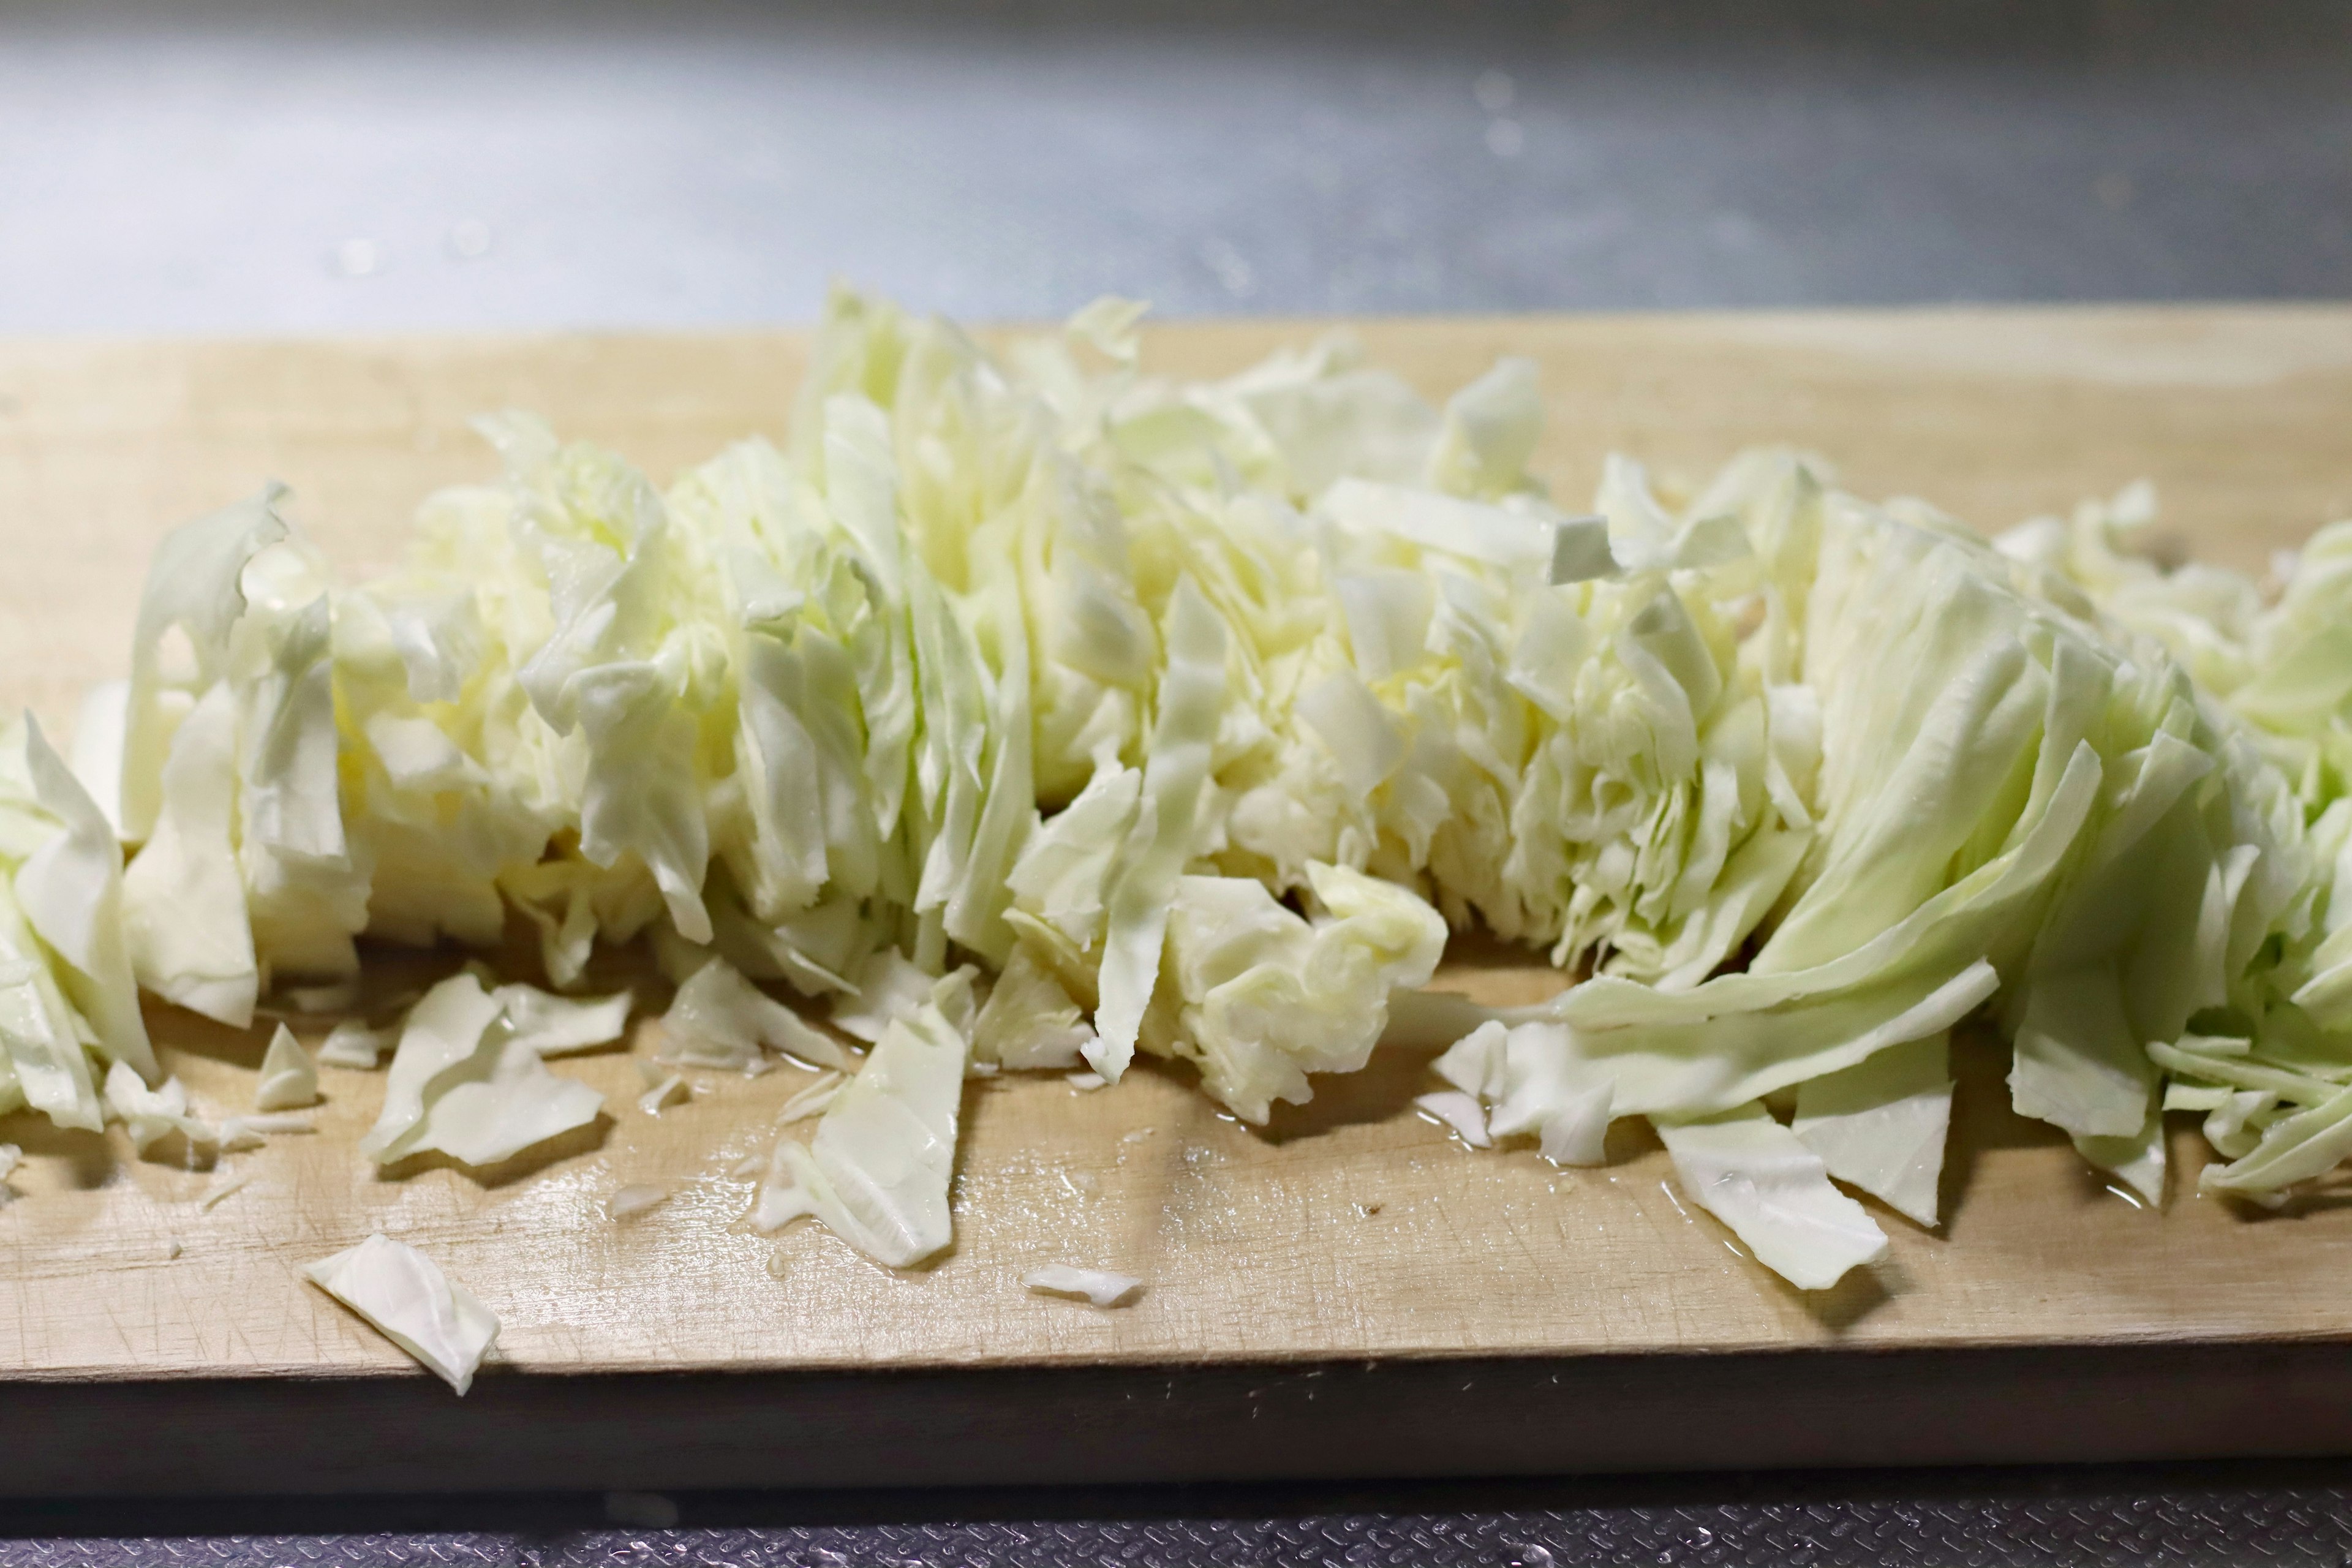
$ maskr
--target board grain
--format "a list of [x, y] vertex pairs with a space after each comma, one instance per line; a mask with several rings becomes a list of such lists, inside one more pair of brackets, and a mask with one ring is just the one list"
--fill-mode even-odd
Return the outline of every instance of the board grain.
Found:
[[[1604, 1170], [1557, 1172], [1529, 1152], [1471, 1153], [1412, 1112], [1423, 1062], [1395, 1054], [1259, 1132], [1221, 1117], [1179, 1072], [1152, 1065], [1104, 1091], [1037, 1077], [970, 1085], [952, 1254], [923, 1271], [886, 1273], [812, 1226], [761, 1237], [741, 1219], [780, 1106], [806, 1079], [697, 1074], [689, 1104], [644, 1114], [635, 1061], [620, 1050], [556, 1064], [605, 1093], [609, 1118], [590, 1134], [488, 1173], [441, 1166], [376, 1174], [352, 1149], [380, 1103], [382, 1075], [325, 1068], [320, 1129], [197, 1173], [133, 1159], [121, 1135], [62, 1134], [25, 1115], [0, 1121], [28, 1156], [0, 1214], [0, 1394], [16, 1408], [128, 1412], [163, 1436], [100, 1464], [68, 1443], [0, 1438], [0, 1488], [730, 1483], [1093, 1476], [1360, 1471], [2248, 1451], [2352, 1447], [2340, 1352], [2352, 1346], [2352, 1211], [2325, 1197], [2272, 1215], [2177, 1193], [2162, 1214], [2111, 1195], [2054, 1133], [2008, 1113], [1997, 1047], [1966, 1047], [1941, 1233], [1881, 1211], [1891, 1257], [1823, 1294], [1790, 1289], [1676, 1195], [1654, 1141], [1621, 1124]], [[1782, 440], [1822, 454], [1866, 494], [1916, 493], [1986, 529], [2153, 477], [2178, 548], [2251, 568], [2352, 508], [2352, 309], [2281, 308], [1387, 321], [1354, 326], [1372, 355], [1439, 396], [1507, 352], [1538, 361], [1552, 416], [1538, 466], [1566, 499], [1584, 495], [1612, 447], [1694, 479], [1745, 443]], [[745, 433], [780, 434], [804, 348], [795, 333], [730, 336], [0, 344], [0, 695], [64, 729], [83, 685], [121, 670], [146, 553], [172, 524], [279, 478], [305, 530], [350, 574], [388, 563], [422, 495], [490, 470], [468, 416], [517, 405], [636, 458], [659, 480]], [[463, 1406], [297, 1272], [376, 1228], [425, 1248], [499, 1314], [499, 1358]], [[166, 1061], [216, 1113], [246, 1108], [264, 1041], [159, 1007], [149, 1017]], [[1147, 339], [1147, 366], [1222, 372], [1324, 324], [1255, 322], [1163, 326]], [[1149, 1281], [1137, 1305], [1108, 1313], [1028, 1295], [1019, 1275], [1047, 1261], [1114, 1268]], [[1510, 954], [1454, 962], [1441, 981], [1496, 998], [1548, 984]], [[194, 1436], [207, 1421], [279, 1444], [274, 1480], [236, 1469]], [[645, 1445], [701, 1455], [681, 1434], [698, 1418], [739, 1462], [648, 1473]], [[457, 961], [387, 953], [368, 982], [385, 999]], [[2135, 1419], [2130, 1377], [2178, 1376], [2165, 1422]], [[637, 1183], [671, 1190], [662, 1205], [615, 1224], [604, 1200]], [[625, 955], [605, 962], [657, 1012], [664, 990]], [[908, 1459], [927, 1413], [963, 1436]], [[2175, 1162], [2193, 1171], [2205, 1153], [2189, 1123], [2173, 1129]], [[1985, 1416], [1995, 1395], [2036, 1401], [2035, 1421]], [[1619, 1426], [1563, 1439], [1559, 1423], [1615, 1411]], [[1255, 1386], [1293, 1390], [1273, 1426]], [[368, 1449], [353, 1422], [415, 1439]], [[826, 1436], [793, 1466], [762, 1455]]]

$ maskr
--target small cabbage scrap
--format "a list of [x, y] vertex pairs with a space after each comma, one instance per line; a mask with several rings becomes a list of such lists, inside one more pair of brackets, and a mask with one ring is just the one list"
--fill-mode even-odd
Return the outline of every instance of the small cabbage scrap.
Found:
[[313, 1105], [320, 1096], [315, 1063], [284, 1024], [276, 1028], [263, 1061], [254, 1100], [254, 1110], [263, 1112], [283, 1111]]
[[318, 1130], [311, 1119], [295, 1112], [257, 1112], [225, 1117], [219, 1124], [221, 1148], [226, 1152], [258, 1146], [259, 1139], [268, 1136], [310, 1133]]
[[197, 1113], [184, 1084], [174, 1076], [151, 1089], [127, 1063], [117, 1063], [107, 1072], [102, 1099], [107, 1118], [122, 1122], [135, 1150], [142, 1158], [156, 1159], [158, 1148], [176, 1152], [189, 1167], [197, 1169], [215, 1156], [259, 1148], [268, 1135], [309, 1133], [316, 1130], [307, 1117], [276, 1112], [228, 1116], [215, 1123]]
[[692, 1096], [692, 1090], [680, 1073], [671, 1072], [656, 1079], [639, 1098], [637, 1103], [640, 1111], [650, 1116], [658, 1116], [668, 1108], [688, 1102]]
[[356, 1246], [303, 1268], [305, 1277], [373, 1326], [463, 1396], [468, 1390], [480, 1363], [495, 1343], [500, 1325], [494, 1313], [431, 1259], [413, 1247], [375, 1232]]
[[1130, 1305], [1144, 1285], [1140, 1279], [1111, 1271], [1062, 1264], [1049, 1264], [1024, 1273], [1021, 1284], [1034, 1293], [1078, 1299], [1103, 1310]]
[[301, 1013], [312, 1015], [335, 1013], [352, 1006], [358, 997], [359, 987], [355, 977], [320, 985], [290, 987], [285, 992], [286, 1000]]
[[1475, 1096], [1457, 1089], [1427, 1093], [1414, 1098], [1413, 1106], [1426, 1118], [1448, 1129], [1467, 1146], [1477, 1150], [1492, 1146], [1485, 1109]]
[[616, 1189], [607, 1199], [604, 1205], [607, 1217], [617, 1223], [635, 1216], [667, 1201], [670, 1194], [668, 1187], [649, 1184], [630, 1184]]
[[320, 1046], [315, 1060], [320, 1064], [372, 1071], [381, 1065], [383, 1052], [397, 1046], [400, 1031], [396, 1028], [372, 1028], [357, 1019], [346, 1019], [335, 1025]]
[[152, 1089], [127, 1063], [118, 1063], [109, 1071], [105, 1084], [105, 1104], [109, 1117], [122, 1122], [136, 1152], [145, 1158], [165, 1140], [176, 1134], [184, 1139], [186, 1153], [193, 1161], [200, 1152], [218, 1150], [222, 1142], [219, 1129], [192, 1113], [187, 1090], [177, 1078], [170, 1078]]
[[199, 1212], [208, 1212], [230, 1196], [242, 1190], [251, 1182], [249, 1173], [239, 1172], [219, 1177], [195, 1200]]

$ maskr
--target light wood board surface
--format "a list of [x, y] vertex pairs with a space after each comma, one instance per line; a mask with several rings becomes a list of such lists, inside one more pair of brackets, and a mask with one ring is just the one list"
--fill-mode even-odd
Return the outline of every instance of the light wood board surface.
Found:
[[[1528, 1152], [1468, 1152], [1410, 1110], [1421, 1064], [1395, 1058], [1261, 1133], [1226, 1121], [1177, 1073], [1152, 1067], [1091, 1094], [1052, 1078], [973, 1083], [956, 1193], [958, 1246], [934, 1268], [892, 1276], [811, 1225], [763, 1238], [741, 1223], [752, 1185], [730, 1171], [773, 1143], [775, 1110], [805, 1077], [697, 1074], [692, 1103], [648, 1117], [635, 1062], [617, 1052], [555, 1064], [604, 1091], [611, 1118], [593, 1136], [488, 1175], [435, 1167], [381, 1180], [352, 1149], [379, 1106], [383, 1076], [326, 1068], [320, 1129], [196, 1173], [133, 1160], [121, 1135], [59, 1134], [25, 1115], [0, 1121], [28, 1158], [0, 1215], [0, 1376], [30, 1381], [417, 1374], [404, 1355], [298, 1279], [297, 1268], [379, 1229], [427, 1250], [499, 1314], [499, 1373], [1328, 1362], [1372, 1358], [2302, 1341], [2352, 1338], [2352, 1211], [2324, 1202], [2267, 1215], [2177, 1193], [2167, 1213], [2141, 1212], [2101, 1189], [2057, 1136], [2008, 1114], [1995, 1051], [1966, 1051], [1942, 1235], [1881, 1210], [1893, 1256], [1826, 1294], [1797, 1293], [1745, 1258], [1712, 1220], [1678, 1202], [1654, 1142], [1621, 1125], [1608, 1169], [1559, 1173]], [[2168, 531], [2200, 556], [2252, 567], [2352, 508], [2352, 310], [2310, 308], [1396, 321], [1357, 326], [1371, 354], [1440, 396], [1506, 352], [1537, 359], [1552, 414], [1539, 466], [1565, 499], [1581, 498], [1611, 447], [1696, 478], [1745, 442], [1782, 439], [1825, 455], [1858, 490], [1920, 495], [1987, 529], [2148, 476], [2160, 485]], [[508, 404], [541, 409], [563, 431], [614, 445], [662, 479], [736, 436], [780, 431], [803, 351], [796, 334], [736, 336], [0, 345], [0, 696], [63, 728], [82, 685], [121, 671], [147, 551], [167, 527], [278, 477], [294, 487], [296, 517], [350, 573], [389, 562], [425, 492], [490, 470], [467, 417]], [[150, 1016], [167, 1062], [215, 1112], [247, 1106], [262, 1043], [161, 1008]], [[1228, 370], [1315, 325], [1220, 322], [1158, 329], [1146, 364], [1193, 374]], [[1122, 1269], [1150, 1282], [1138, 1306], [1108, 1313], [1028, 1295], [1020, 1273], [1055, 1260]], [[675, 1189], [667, 1204], [617, 1225], [601, 1208], [615, 1187], [644, 1182]], [[1491, 995], [1543, 983], [1508, 967], [1451, 972]], [[2175, 1161], [2192, 1171], [2206, 1155], [2189, 1124], [2174, 1128]], [[371, 978], [383, 993], [415, 983], [413, 960]], [[204, 1206], [225, 1172], [245, 1185]]]

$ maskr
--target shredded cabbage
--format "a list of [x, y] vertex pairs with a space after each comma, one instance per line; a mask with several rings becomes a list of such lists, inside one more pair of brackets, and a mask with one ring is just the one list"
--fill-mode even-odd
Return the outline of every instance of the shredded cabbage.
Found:
[[[2263, 1196], [2327, 1173], [2352, 1149], [2352, 521], [2322, 531], [2270, 586], [2201, 565], [2164, 570], [2131, 548], [2154, 511], [2144, 488], [1985, 542], [1919, 502], [1868, 503], [1801, 454], [1749, 451], [1695, 491], [1612, 457], [1585, 515], [1569, 515], [1528, 472], [1543, 418], [1534, 367], [1508, 360], [1437, 408], [1338, 338], [1206, 384], [1145, 374], [1129, 302], [1106, 301], [1000, 359], [948, 325], [844, 290], [831, 301], [785, 440], [733, 445], [661, 491], [625, 461], [512, 413], [484, 421], [499, 476], [428, 500], [406, 563], [356, 589], [332, 585], [273, 488], [166, 539], [143, 596], [127, 686], [89, 701], [69, 769], [28, 724], [0, 755], [0, 1095], [78, 1127], [103, 1121], [99, 1067], [160, 1095], [132, 986], [241, 1026], [284, 979], [343, 983], [355, 936], [492, 945], [519, 912], [558, 992], [580, 986], [595, 944], [649, 937], [678, 992], [659, 1032], [672, 1063], [763, 1069], [772, 1050], [834, 1071], [795, 1103], [824, 1114], [810, 1143], [782, 1142], [759, 1204], [763, 1226], [807, 1213], [894, 1265], [944, 1248], [961, 1079], [1003, 1069], [1075, 1069], [1115, 1082], [1140, 1053], [1191, 1063], [1207, 1094], [1254, 1122], [1396, 1038], [1434, 1044], [1450, 1120], [1565, 1164], [1602, 1163], [1612, 1119], [1649, 1118], [1693, 1195], [1792, 1281], [1826, 1286], [1884, 1244], [1841, 1184], [1931, 1226], [1950, 1110], [1949, 1035], [1980, 1018], [2010, 1040], [2011, 1100], [2130, 1187], [2162, 1195], [2166, 1108], [2205, 1117], [2210, 1189]], [[576, 1001], [460, 978], [408, 1017], [367, 1153], [494, 1160], [594, 1119], [595, 1097], [540, 1060], [618, 1037], [628, 998]], [[1477, 927], [1542, 952], [1573, 982], [1544, 1006], [1490, 1010], [1423, 994], [1452, 930]], [[817, 1001], [859, 1056], [762, 987]], [[367, 1032], [347, 1026], [320, 1059], [373, 1060]]]

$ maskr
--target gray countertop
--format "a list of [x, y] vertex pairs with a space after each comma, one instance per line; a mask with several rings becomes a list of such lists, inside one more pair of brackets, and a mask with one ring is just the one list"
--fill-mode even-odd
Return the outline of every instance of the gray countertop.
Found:
[[[780, 1493], [623, 1499], [608, 1510], [592, 1498], [259, 1501], [0, 1511], [0, 1533], [53, 1531], [0, 1542], [0, 1568], [131, 1568], [186, 1561], [223, 1568], [561, 1567], [618, 1563], [706, 1568], [2241, 1568], [2250, 1563], [2338, 1567], [2352, 1558], [2352, 1473], [2340, 1467], [2276, 1464], [2190, 1468], [1715, 1476], [1645, 1479], [819, 1496]], [[675, 1508], [674, 1524], [647, 1528], [643, 1517]]]
[[[0, 0], [0, 332], [137, 334], [677, 327], [807, 321], [836, 274], [966, 319], [1053, 317], [1112, 290], [1180, 315], [2352, 297], [2352, 5], [1993, 0], [1526, 5], [1290, 4], [836, 5], [430, 3], [69, 5]], [[0, 1564], [147, 1563], [1348, 1563], [1867, 1564], [2352, 1562], [2351, 1470], [2222, 1470], [1742, 1479], [995, 1499], [685, 1500], [681, 1527], [606, 1530], [594, 1500], [10, 1505], [0, 1510]], [[667, 1505], [639, 1499], [618, 1509], [643, 1526]]]
[[2287, 0], [2248, 5], [1922, 0], [1894, 5], [1674, 0], [1661, 5], [1150, 3], [771, 5], [718, 0], [478, 6], [452, 3], [39, 5], [0, 5], [0, 332], [206, 332], [719, 325], [810, 319], [836, 274], [965, 319], [1055, 317], [1107, 290], [1147, 298], [1167, 313], [1508, 310], [2004, 300], [2328, 298], [2352, 289], [2352, 6]]

